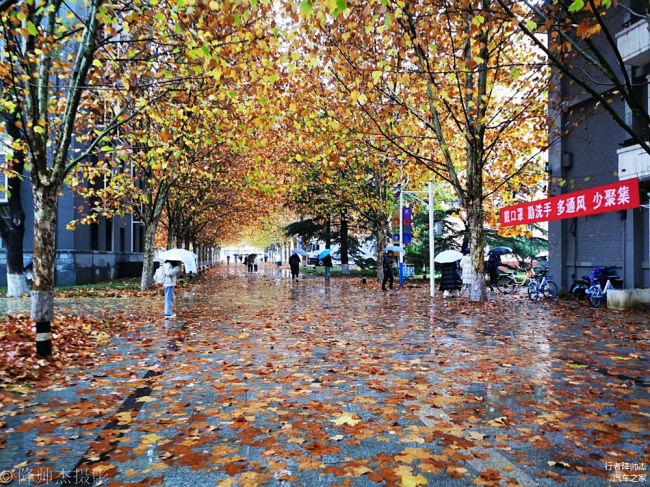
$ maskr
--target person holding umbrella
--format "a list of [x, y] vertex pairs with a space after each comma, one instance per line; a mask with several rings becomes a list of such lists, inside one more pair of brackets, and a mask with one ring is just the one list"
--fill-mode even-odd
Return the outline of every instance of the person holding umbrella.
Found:
[[325, 280], [329, 282], [331, 272], [332, 264], [333, 266], [332, 259], [330, 253], [331, 252], [327, 252], [325, 256], [322, 257], [322, 265], [324, 266], [325, 270]]
[[166, 260], [163, 266], [164, 279], [163, 283], [165, 298], [165, 318], [170, 319], [178, 316], [172, 312], [174, 297], [174, 289], [177, 279], [181, 272], [181, 262]]
[[289, 258], [289, 262], [291, 270], [291, 273], [292, 279], [297, 279], [299, 276], [299, 271], [300, 259], [299, 255], [295, 252], [293, 252]]
[[383, 262], [383, 270], [382, 291], [386, 291], [385, 285], [389, 281], [389, 287], [391, 290], [393, 289], [394, 279], [392, 270], [393, 260], [389, 252], [388, 251], [384, 253]]
[[486, 269], [489, 275], [490, 279], [489, 285], [491, 290], [494, 291], [494, 286], [496, 286], [499, 274], [499, 267], [501, 263], [500, 255], [494, 253], [490, 253], [487, 264]]
[[456, 260], [456, 261], [441, 263], [441, 271], [440, 290], [443, 291], [443, 296], [445, 299], [448, 295], [455, 296], [459, 296], [462, 285], [462, 279], [460, 275], [460, 269], [459, 264], [460, 260]]

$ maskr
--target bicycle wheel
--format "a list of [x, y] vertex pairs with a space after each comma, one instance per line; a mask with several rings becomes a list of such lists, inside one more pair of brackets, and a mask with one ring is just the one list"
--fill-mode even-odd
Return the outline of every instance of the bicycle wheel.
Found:
[[496, 286], [499, 291], [504, 294], [511, 294], [515, 289], [516, 285], [513, 279], [508, 275], [500, 275], [497, 280]]
[[540, 290], [538, 285], [537, 282], [531, 282], [528, 287], [528, 294], [530, 299], [534, 301], [539, 301], [540, 299]]
[[589, 296], [589, 300], [592, 307], [597, 308], [601, 305], [603, 297], [602, 295], [598, 294], [593, 294]]
[[543, 293], [545, 297], [551, 299], [556, 297], [558, 292], [558, 287], [556, 283], [552, 281], [547, 281], [543, 289]]

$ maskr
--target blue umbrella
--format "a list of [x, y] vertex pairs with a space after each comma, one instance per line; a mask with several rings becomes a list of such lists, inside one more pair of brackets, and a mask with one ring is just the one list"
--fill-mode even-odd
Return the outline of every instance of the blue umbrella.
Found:
[[320, 259], [321, 259], [331, 254], [332, 249], [326, 249], [320, 253], [318, 257]]
[[301, 249], [293, 249], [291, 253], [303, 256], [308, 256], [308, 254], [305, 250]]
[[404, 251], [400, 246], [394, 245], [389, 245], [383, 250], [388, 251], [395, 252], [404, 253]]
[[489, 254], [499, 256], [508, 254], [512, 253], [512, 249], [511, 249], [507, 247], [500, 246], [498, 247], [493, 248], [487, 253]]

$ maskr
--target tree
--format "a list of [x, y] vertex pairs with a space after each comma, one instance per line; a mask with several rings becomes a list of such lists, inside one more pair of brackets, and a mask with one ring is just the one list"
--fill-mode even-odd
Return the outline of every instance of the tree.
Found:
[[84, 126], [83, 115], [98, 111], [91, 98], [83, 99], [83, 95], [101, 76], [96, 64], [102, 65], [96, 58], [99, 50], [112, 51], [112, 39], [118, 34], [112, 15], [121, 16], [129, 4], [117, 4], [94, 0], [86, 6], [72, 3], [71, 10], [60, 1], [33, 2], [16, 0], [3, 3], [0, 18], [5, 52], [0, 67], [3, 88], [2, 108], [14, 117], [30, 169], [35, 211], [34, 220], [34, 274], [32, 296], [32, 318], [37, 324], [37, 350], [40, 355], [51, 355], [50, 322], [53, 316], [54, 265], [58, 191], [65, 178], [78, 163], [84, 160], [104, 137], [117, 127], [130, 104], [126, 104], [102, 129], [88, 133], [88, 144], [79, 156], [71, 153], [75, 131]]
[[239, 44], [226, 36], [215, 41], [212, 34], [186, 36], [182, 30], [188, 15], [195, 16], [199, 28], [207, 27], [218, 15], [210, 15], [211, 9], [235, 28], [250, 21], [251, 11], [248, 2], [210, 2], [209, 6], [189, 6], [184, 3], [135, 2], [104, 0], [66, 4], [57, 0], [39, 2], [10, 0], [1, 4], [0, 18], [5, 54], [0, 63], [3, 90], [2, 109], [15, 117], [29, 167], [34, 198], [34, 276], [32, 296], [32, 318], [37, 324], [37, 350], [40, 355], [51, 355], [50, 322], [53, 316], [55, 237], [57, 218], [58, 192], [65, 179], [79, 164], [93, 160], [106, 162], [96, 154], [103, 144], [119, 154], [120, 150], [115, 148], [116, 139], [110, 137], [120, 125], [137, 116], [152, 99], [159, 98], [192, 75], [201, 73], [212, 78], [219, 78], [223, 72], [218, 46], [216, 52], [210, 51], [214, 43]]
[[4, 242], [7, 250], [7, 297], [19, 297], [30, 293], [24, 273], [23, 252], [23, 243], [25, 232], [25, 212], [22, 205], [22, 186], [25, 163], [25, 148], [21, 141], [21, 135], [18, 127], [15, 113], [4, 113], [5, 128], [12, 143], [9, 153], [10, 161], [5, 161], [10, 170], [6, 173], [8, 180], [6, 191], [8, 195], [9, 219], [0, 218], [0, 236]]
[[349, 93], [349, 97], [392, 148], [431, 172], [431, 176], [450, 185], [461, 202], [470, 230], [473, 273], [476, 277], [471, 294], [471, 300], [485, 299], [483, 249], [484, 245], [484, 223], [496, 222], [495, 206], [512, 201], [512, 194], [533, 191], [544, 176], [538, 152], [545, 147], [546, 100], [545, 93], [548, 82], [545, 76], [543, 59], [530, 43], [517, 39], [517, 26], [512, 22], [503, 22], [503, 13], [488, 0], [452, 2], [441, 0], [432, 2], [403, 2], [387, 1], [348, 3], [344, 14], [333, 20], [328, 18], [329, 12], [321, 9], [312, 15], [312, 30], [318, 30], [318, 45], [327, 46], [328, 70]]

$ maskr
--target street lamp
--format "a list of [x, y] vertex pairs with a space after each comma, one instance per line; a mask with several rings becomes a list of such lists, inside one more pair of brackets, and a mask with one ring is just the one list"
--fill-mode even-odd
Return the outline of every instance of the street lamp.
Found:
[[[403, 234], [403, 198], [405, 195], [417, 201], [424, 206], [428, 207], [429, 213], [429, 240], [430, 274], [430, 296], [433, 297], [435, 293], [434, 260], [435, 255], [434, 248], [434, 220], [433, 191], [433, 181], [428, 182], [428, 191], [403, 191], [400, 186], [400, 204], [399, 217], [400, 221], [399, 242], [402, 249], [404, 251]], [[399, 261], [399, 281], [400, 287], [403, 287], [403, 264], [404, 252], [400, 252]], [[415, 195], [428, 195], [428, 202], [421, 198]]]

